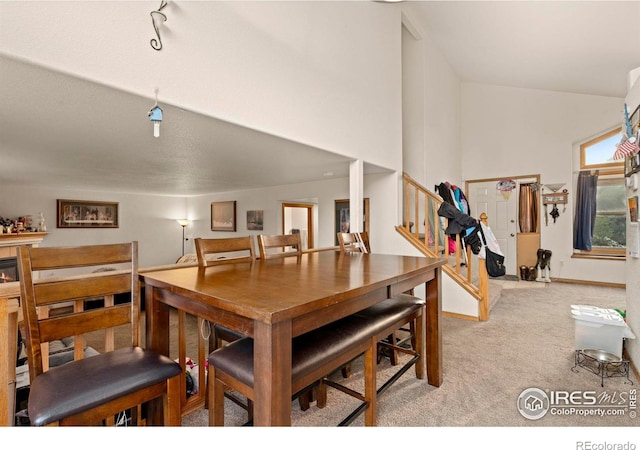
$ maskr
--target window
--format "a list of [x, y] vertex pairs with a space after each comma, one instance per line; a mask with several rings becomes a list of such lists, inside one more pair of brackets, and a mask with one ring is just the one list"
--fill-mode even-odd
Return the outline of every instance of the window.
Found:
[[[621, 138], [621, 128], [618, 128], [582, 144], [580, 148], [580, 168], [584, 171], [598, 172], [597, 183], [595, 191], [595, 223], [591, 232], [591, 250], [574, 250], [577, 254], [605, 257], [624, 257], [626, 253], [626, 192], [624, 178], [624, 162], [612, 160], [616, 147]], [[579, 229], [581, 224], [577, 224], [575, 229]]]
[[616, 149], [616, 145], [622, 138], [620, 126], [611, 131], [582, 144], [580, 147], [580, 169], [623, 169], [623, 161], [616, 161], [612, 159]]
[[593, 247], [592, 252], [599, 254], [625, 254], [626, 242], [626, 201], [624, 177], [620, 175], [600, 175], [597, 186], [596, 205], [596, 217], [593, 235]]

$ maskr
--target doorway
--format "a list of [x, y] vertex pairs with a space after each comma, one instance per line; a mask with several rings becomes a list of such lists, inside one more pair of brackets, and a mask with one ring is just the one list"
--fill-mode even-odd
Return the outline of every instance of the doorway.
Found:
[[[536, 252], [540, 245], [540, 234], [539, 197], [537, 197], [535, 214], [537, 226], [535, 231], [523, 230], [520, 214], [520, 190], [523, 185], [539, 185], [539, 174], [526, 176], [466, 181], [466, 189], [471, 215], [479, 219], [483, 212], [487, 214], [489, 227], [495, 236], [505, 257], [506, 275], [520, 276], [518, 268], [522, 265], [531, 266], [537, 263]], [[513, 180], [514, 188], [508, 191], [502, 191], [498, 188], [505, 185], [504, 180]]]
[[313, 217], [313, 212], [314, 204], [304, 203], [296, 203], [284, 202], [282, 205], [282, 223], [283, 225], [282, 234], [292, 234], [299, 233], [301, 239], [302, 249], [306, 250], [314, 248]]

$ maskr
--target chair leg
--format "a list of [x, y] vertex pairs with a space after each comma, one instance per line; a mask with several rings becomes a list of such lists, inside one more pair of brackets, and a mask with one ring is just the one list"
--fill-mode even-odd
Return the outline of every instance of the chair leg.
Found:
[[348, 363], [342, 367], [341, 371], [343, 378], [349, 378], [351, 375], [351, 363]]
[[416, 349], [416, 337], [415, 320], [410, 322], [410, 323], [411, 345], [413, 349]]
[[368, 403], [368, 407], [365, 412], [365, 426], [376, 426], [377, 422], [377, 389], [376, 385], [377, 355], [377, 342], [372, 341], [371, 344], [364, 354], [364, 366], [365, 371], [364, 375], [365, 387], [365, 399]]
[[224, 426], [224, 384], [215, 377], [215, 369], [210, 366], [208, 376], [209, 420], [209, 426]]
[[316, 390], [316, 405], [318, 408], [322, 408], [326, 407], [327, 403], [327, 387], [323, 380], [320, 380], [314, 389]]
[[247, 399], [247, 409], [248, 421], [252, 422], [254, 417], [253, 413], [254, 409], [254, 404], [252, 400], [251, 399]]
[[425, 339], [426, 323], [426, 311], [423, 310], [423, 314], [414, 320], [411, 324], [415, 327], [413, 335], [413, 340], [415, 340], [414, 351], [418, 353], [419, 359], [415, 365], [416, 378], [421, 379], [425, 379], [426, 365], [426, 343]]
[[172, 378], [167, 381], [167, 392], [163, 397], [163, 416], [165, 426], [181, 426], [181, 421], [182, 417], [181, 410], [181, 376], [179, 375]]
[[312, 395], [312, 390], [309, 390], [305, 392], [298, 396], [298, 400], [300, 408], [303, 412], [309, 409]]
[[[391, 348], [388, 351], [390, 352], [389, 355], [390, 362], [392, 366], [396, 366], [398, 363], [398, 353], [395, 349]], [[392, 345], [396, 345], [397, 340], [396, 336], [395, 332], [388, 336], [388, 340]]]

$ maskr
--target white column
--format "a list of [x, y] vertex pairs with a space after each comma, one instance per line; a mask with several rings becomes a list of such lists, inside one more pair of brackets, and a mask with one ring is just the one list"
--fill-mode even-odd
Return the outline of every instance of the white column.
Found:
[[350, 232], [358, 232], [365, 231], [362, 229], [363, 225], [364, 209], [363, 176], [363, 160], [357, 160], [350, 163]]

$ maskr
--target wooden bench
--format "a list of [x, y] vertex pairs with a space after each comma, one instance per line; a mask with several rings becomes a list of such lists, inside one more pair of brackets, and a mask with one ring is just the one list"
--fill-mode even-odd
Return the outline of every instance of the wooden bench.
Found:
[[[361, 400], [361, 404], [338, 425], [348, 425], [364, 411], [366, 426], [375, 426], [377, 419], [377, 397], [414, 364], [417, 378], [424, 378], [424, 330], [425, 302], [417, 297], [401, 294], [357, 313], [294, 338], [292, 344], [292, 392], [298, 393], [318, 381], [317, 405], [322, 408], [326, 403], [326, 386], [338, 387], [342, 391]], [[243, 338], [213, 352], [208, 356], [209, 368], [209, 424], [215, 426], [224, 426], [224, 391], [226, 386], [253, 400], [254, 370], [253, 339]], [[403, 349], [414, 356], [380, 390], [376, 391], [376, 357], [378, 341], [412, 320], [416, 321], [416, 345], [414, 350]], [[328, 380], [326, 376], [364, 353], [364, 395]]]

